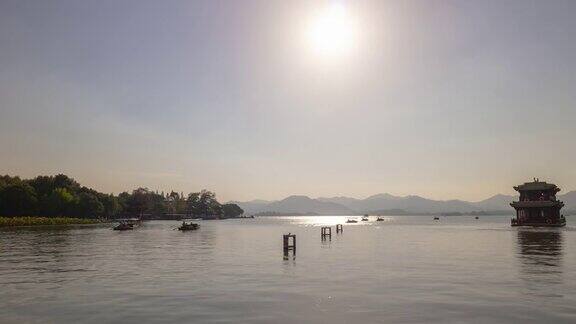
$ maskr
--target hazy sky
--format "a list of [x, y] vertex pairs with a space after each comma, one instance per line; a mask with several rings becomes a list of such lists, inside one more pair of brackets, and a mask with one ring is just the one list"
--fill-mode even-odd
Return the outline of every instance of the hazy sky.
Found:
[[292, 194], [362, 197], [376, 193], [415, 194], [438, 199], [457, 198], [479, 200], [496, 193], [512, 193], [512, 186], [535, 177], [554, 182], [565, 190], [576, 189], [576, 1], [425, 1], [338, 1], [354, 30], [353, 45], [343, 56], [317, 52], [309, 37], [309, 25], [335, 1], [239, 1], [0, 0], [0, 173], [29, 177], [41, 174], [64, 173], [95, 189], [116, 193], [142, 186], [160, 190], [194, 191], [204, 188], [216, 191], [220, 200], [277, 199]]

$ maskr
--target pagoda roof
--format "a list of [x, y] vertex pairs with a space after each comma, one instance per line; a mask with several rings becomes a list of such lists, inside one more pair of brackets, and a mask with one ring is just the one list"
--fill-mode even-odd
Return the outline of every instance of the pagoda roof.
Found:
[[521, 185], [513, 187], [517, 191], [546, 191], [550, 190], [559, 191], [561, 190], [554, 184], [550, 184], [545, 182], [539, 181], [538, 179], [534, 179], [536, 180], [532, 182], [527, 182]]
[[519, 208], [540, 207], [557, 207], [555, 206], [563, 207], [564, 203], [560, 201], [515, 201], [517, 202], [513, 202], [510, 204], [512, 207]]

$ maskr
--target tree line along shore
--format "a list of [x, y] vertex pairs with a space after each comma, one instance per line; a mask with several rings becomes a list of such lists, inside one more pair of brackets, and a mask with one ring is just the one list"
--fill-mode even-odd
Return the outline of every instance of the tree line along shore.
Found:
[[13, 217], [0, 217], [0, 227], [10, 227], [31, 226], [44, 225], [48, 226], [71, 225], [79, 225], [98, 224], [106, 221], [105, 220], [86, 218], [57, 217], [49, 217], [27, 216], [17, 216]]
[[51, 225], [84, 224], [92, 224], [125, 217], [138, 217], [148, 219], [169, 219], [185, 217], [234, 218], [239, 217], [244, 212], [237, 204], [222, 204], [218, 202], [214, 193], [206, 190], [190, 193], [186, 196], [182, 193], [173, 192], [168, 193], [153, 191], [146, 188], [138, 188], [130, 192], [123, 192], [118, 195], [103, 193], [81, 185], [73, 179], [63, 174], [52, 176], [40, 176], [30, 179], [22, 179], [18, 176], [0, 175], [0, 226]]

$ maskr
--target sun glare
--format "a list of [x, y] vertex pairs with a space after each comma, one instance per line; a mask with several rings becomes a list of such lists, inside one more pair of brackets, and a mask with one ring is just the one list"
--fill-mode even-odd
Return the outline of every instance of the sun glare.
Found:
[[321, 10], [316, 16], [314, 16], [307, 29], [308, 40], [313, 51], [318, 55], [322, 57], [340, 57], [349, 55], [355, 50], [357, 38], [356, 31], [356, 27], [352, 18], [344, 5], [338, 4], [333, 4]]

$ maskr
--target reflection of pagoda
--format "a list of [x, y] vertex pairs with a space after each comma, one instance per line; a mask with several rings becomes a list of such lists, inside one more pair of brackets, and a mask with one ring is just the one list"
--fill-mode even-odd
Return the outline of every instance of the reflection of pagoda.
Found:
[[541, 271], [547, 273], [552, 272], [552, 270], [543, 267], [557, 267], [560, 265], [563, 253], [563, 233], [561, 230], [553, 229], [523, 229], [518, 231], [518, 245], [520, 249], [519, 254], [524, 264], [529, 268], [533, 268], [528, 272], [536, 272]]
[[520, 193], [520, 199], [510, 204], [515, 208], [517, 214], [515, 219], [512, 219], [512, 226], [543, 226], [558, 227], [565, 226], [566, 222], [564, 216], [560, 214], [560, 210], [564, 205], [564, 203], [556, 199], [556, 193], [561, 190], [555, 185], [544, 182], [540, 182], [537, 178], [532, 182], [526, 183], [513, 188]]
[[544, 295], [549, 296], [553, 295], [563, 297], [558, 293], [562, 290], [558, 290], [563, 281], [564, 266], [563, 265], [563, 248], [564, 242], [563, 235], [563, 231], [559, 229], [519, 229], [517, 233], [518, 251], [517, 255], [520, 262], [520, 278], [524, 281], [530, 292], [537, 295]]

